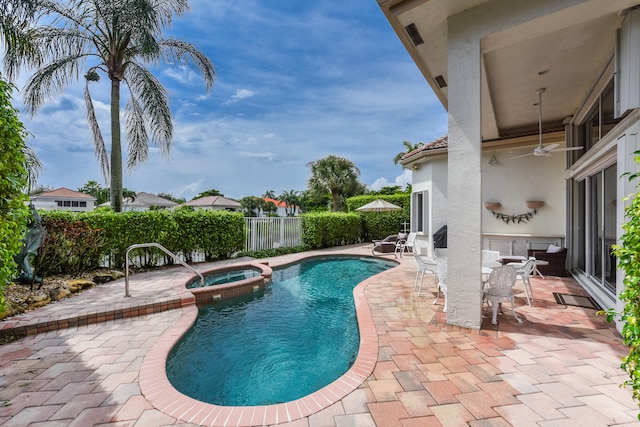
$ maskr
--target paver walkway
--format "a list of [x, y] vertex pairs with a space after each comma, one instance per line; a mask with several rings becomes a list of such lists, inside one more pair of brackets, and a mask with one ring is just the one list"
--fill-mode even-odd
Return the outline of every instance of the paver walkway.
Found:
[[[372, 374], [354, 391], [336, 403], [308, 417], [277, 425], [293, 427], [529, 426], [638, 426], [638, 409], [629, 390], [618, 386], [628, 378], [618, 365], [627, 351], [615, 329], [593, 310], [556, 304], [552, 292], [587, 295], [571, 278], [532, 279], [536, 302], [529, 308], [523, 295], [516, 297], [517, 310], [524, 323], [519, 325], [508, 312], [499, 315], [498, 325], [491, 325], [488, 310], [480, 332], [446, 325], [441, 303], [433, 305], [435, 286], [428, 276], [420, 298], [413, 290], [416, 265], [412, 257], [404, 257], [400, 266], [376, 277], [364, 290], [378, 336], [378, 359]], [[192, 425], [156, 410], [142, 394], [138, 381], [143, 360], [161, 337], [181, 319], [183, 309], [176, 288], [190, 276], [188, 271], [179, 267], [161, 272], [138, 274], [131, 278], [131, 298], [124, 299], [124, 280], [102, 285], [68, 299], [0, 323], [0, 330], [12, 327], [31, 332], [47, 330], [0, 347], [0, 426], [141, 426]], [[370, 254], [370, 244], [318, 252]], [[305, 254], [296, 254], [270, 259], [272, 264], [293, 260]], [[197, 267], [206, 270], [211, 264]]]

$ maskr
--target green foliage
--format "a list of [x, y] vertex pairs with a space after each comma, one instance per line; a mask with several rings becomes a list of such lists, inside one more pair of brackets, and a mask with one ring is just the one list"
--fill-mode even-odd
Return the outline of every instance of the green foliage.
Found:
[[309, 248], [304, 245], [299, 246], [291, 247], [282, 247], [257, 251], [242, 251], [238, 253], [238, 257], [251, 257], [260, 259], [261, 258], [266, 258], [284, 255], [301, 252], [308, 250]]
[[179, 204], [185, 203], [186, 201], [186, 199], [185, 198], [175, 197], [171, 194], [167, 193], [158, 193], [157, 196], [160, 197], [170, 200]]
[[27, 172], [25, 168], [25, 158], [24, 154], [26, 134], [23, 124], [18, 120], [18, 111], [11, 105], [11, 95], [13, 87], [0, 77], [0, 311], [3, 310], [4, 304], [3, 292], [5, 287], [12, 279], [17, 267], [13, 257], [20, 251], [30, 211], [24, 202], [29, 199], [23, 193], [27, 186]]
[[99, 205], [109, 201], [110, 192], [109, 188], [103, 188], [98, 182], [94, 180], [90, 180], [85, 184], [82, 187], [78, 188], [78, 191], [92, 196], [96, 198], [96, 205]]
[[45, 276], [57, 274], [76, 274], [98, 268], [102, 258], [105, 239], [103, 231], [92, 227], [88, 223], [78, 219], [78, 215], [68, 211], [51, 211], [46, 213], [42, 223], [46, 231], [37, 256], [34, 261], [34, 269], [41, 276]]
[[[41, 248], [40, 256], [36, 258], [36, 270], [39, 274], [74, 273], [95, 268], [105, 259], [112, 268], [124, 268], [127, 248], [134, 244], [149, 243], [159, 243], [174, 254], [182, 254], [189, 263], [194, 252], [204, 253], [206, 261], [227, 258], [244, 248], [245, 234], [244, 217], [238, 213], [223, 211], [212, 211], [184, 209], [174, 211], [162, 210], [116, 213], [109, 210], [102, 210], [91, 212], [47, 211], [41, 212], [47, 236]], [[140, 248], [130, 251], [130, 262], [135, 267], [154, 267], [160, 265], [172, 264], [174, 260], [158, 248]]]
[[219, 191], [215, 189], [210, 189], [200, 193], [196, 196], [193, 199], [193, 200], [202, 198], [210, 196], [220, 196], [224, 197], [224, 194]]
[[345, 198], [364, 193], [367, 187], [358, 181], [360, 171], [353, 162], [345, 158], [333, 155], [330, 155], [326, 157], [309, 163], [311, 170], [311, 176], [308, 181], [308, 189], [310, 193], [320, 194], [331, 193], [333, 212], [341, 211], [341, 204]]
[[409, 153], [423, 146], [424, 145], [423, 141], [416, 144], [413, 144], [409, 141], [403, 141], [403, 145], [405, 149], [405, 150], [400, 152], [393, 158], [394, 164], [398, 164], [401, 160], [404, 155]]
[[379, 198], [403, 208], [401, 211], [382, 212], [358, 212], [362, 219], [363, 236], [365, 240], [381, 239], [389, 235], [402, 231], [403, 223], [410, 223], [410, 194], [404, 193], [399, 193], [389, 196], [376, 196], [369, 195], [352, 197], [347, 200], [347, 205], [350, 212], [354, 211], [358, 208]]
[[357, 243], [361, 241], [361, 223], [359, 215], [352, 213], [311, 213], [302, 215], [303, 221], [303, 244], [308, 247], [313, 249], [353, 244]]
[[607, 311], [607, 320], [612, 321], [617, 315], [624, 324], [621, 332], [624, 342], [629, 348], [629, 355], [624, 357], [621, 366], [631, 378], [624, 383], [633, 389], [633, 396], [636, 401], [640, 401], [640, 192], [633, 199], [631, 204], [625, 208], [625, 213], [628, 220], [623, 226], [624, 233], [621, 238], [621, 245], [614, 245], [613, 251], [618, 259], [618, 267], [624, 271], [624, 288], [618, 297], [625, 303], [622, 313], [617, 313], [614, 308]]

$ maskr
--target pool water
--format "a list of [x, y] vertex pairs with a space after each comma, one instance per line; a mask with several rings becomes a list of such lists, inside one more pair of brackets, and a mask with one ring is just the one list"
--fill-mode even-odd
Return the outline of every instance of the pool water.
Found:
[[172, 350], [167, 361], [167, 375], [173, 386], [182, 393], [198, 400], [218, 405], [237, 406], [254, 406], [281, 403], [297, 399], [312, 393], [327, 385], [345, 373], [355, 361], [359, 345], [359, 335], [353, 298], [353, 288], [364, 279], [397, 265], [387, 260], [360, 258], [323, 258], [305, 261], [283, 268], [274, 269], [271, 287], [262, 294], [225, 301], [200, 308], [195, 324]]
[[[212, 286], [234, 282], [259, 276], [261, 275], [261, 271], [256, 269], [246, 268], [247, 269], [234, 270], [206, 275], [205, 278], [205, 286]], [[200, 280], [194, 280], [185, 286], [190, 289], [202, 286]]]

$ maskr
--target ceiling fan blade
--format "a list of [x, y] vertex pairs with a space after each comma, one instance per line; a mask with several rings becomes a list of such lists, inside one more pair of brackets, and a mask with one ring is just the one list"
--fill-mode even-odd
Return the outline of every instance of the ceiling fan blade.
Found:
[[583, 149], [583, 147], [582, 146], [579, 146], [575, 147], [571, 147], [559, 148], [551, 150], [550, 152], [559, 152], [574, 151]]
[[534, 153], [532, 152], [525, 154], [512, 157], [508, 158], [511, 160], [511, 159], [515, 159], [524, 157], [534, 155]]
[[542, 147], [541, 151], [549, 152], [554, 151], [558, 146], [559, 148], [559, 144], [555, 143], [554, 144], [550, 144]]

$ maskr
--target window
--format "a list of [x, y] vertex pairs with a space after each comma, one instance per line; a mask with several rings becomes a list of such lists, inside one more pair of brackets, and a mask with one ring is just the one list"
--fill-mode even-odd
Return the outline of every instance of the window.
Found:
[[577, 252], [577, 268], [583, 271], [595, 285], [610, 295], [615, 295], [616, 289], [616, 274], [617, 260], [612, 253], [612, 247], [616, 240], [616, 200], [617, 168], [615, 164], [596, 172], [583, 181], [577, 183], [575, 199], [577, 203], [575, 214], [576, 222], [578, 226], [574, 240]]
[[79, 206], [82, 207], [86, 207], [87, 205], [85, 201], [81, 201], [80, 203], [79, 201]]
[[61, 207], [63, 206], [63, 202], [59, 200], [57, 201], [56, 202], [57, 206]]
[[416, 192], [412, 193], [411, 231], [416, 232], [424, 232], [425, 234], [429, 232], [427, 215], [428, 197], [428, 191], [423, 191], [421, 192]]
[[614, 118], [614, 88], [613, 79], [611, 79], [598, 98], [595, 104], [588, 113], [584, 122], [577, 127], [577, 135], [574, 146], [583, 146], [584, 150], [577, 151], [575, 155], [575, 161], [579, 158], [591, 148], [608, 133], [620, 120]]
[[77, 201], [72, 201], [72, 207], [77, 207], [79, 206], [79, 202]]
[[71, 202], [67, 200], [65, 201], [63, 201], [63, 206], [65, 207], [69, 207], [71, 206]]

